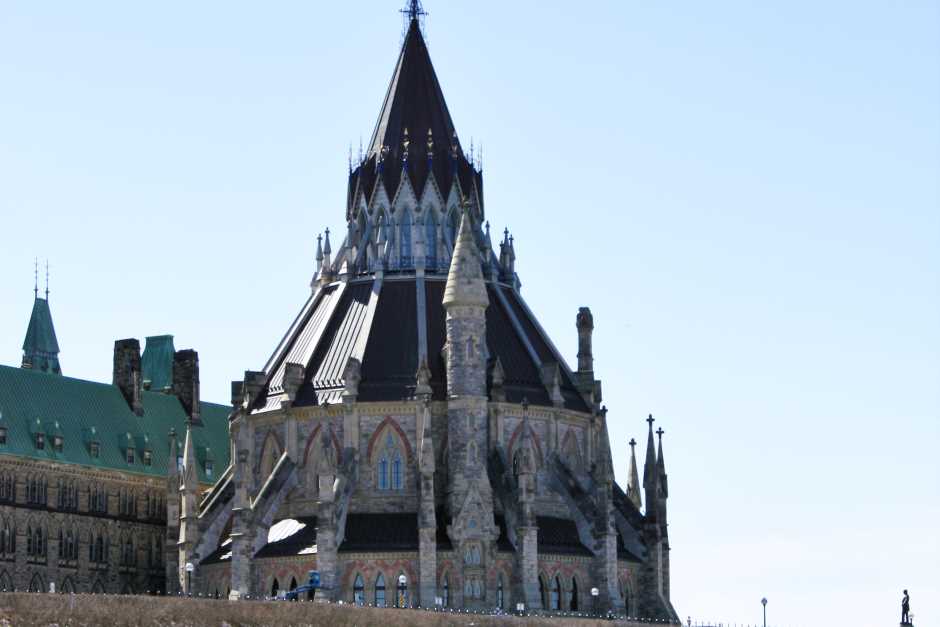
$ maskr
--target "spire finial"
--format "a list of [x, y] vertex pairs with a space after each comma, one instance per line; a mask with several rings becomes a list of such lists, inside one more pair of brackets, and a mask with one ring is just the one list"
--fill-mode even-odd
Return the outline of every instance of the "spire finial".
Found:
[[48, 302], [49, 294], [49, 263], [47, 258], [45, 265], [46, 276], [45, 293], [45, 298]]
[[656, 433], [659, 438], [661, 444], [662, 436], [665, 432], [660, 426], [655, 433]]
[[427, 15], [422, 6], [420, 0], [408, 0], [408, 4], [407, 8], [400, 11], [404, 14], [411, 20], [416, 20], [423, 16]]
[[628, 443], [631, 448], [631, 449], [635, 449], [635, 447], [637, 443], [635, 439], [633, 438], [631, 438], [631, 439]]
[[646, 421], [649, 423], [649, 428], [652, 433], [652, 425], [655, 419], [653, 417], [650, 413]]
[[38, 256], [34, 260], [34, 298], [38, 298]]

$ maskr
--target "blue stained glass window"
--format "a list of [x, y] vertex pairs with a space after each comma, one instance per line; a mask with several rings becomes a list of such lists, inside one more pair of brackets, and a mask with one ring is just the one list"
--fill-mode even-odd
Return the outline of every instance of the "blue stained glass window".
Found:
[[378, 470], [378, 488], [381, 490], [388, 490], [388, 462], [387, 458], [383, 456], [379, 461]]
[[392, 476], [391, 485], [393, 490], [400, 490], [402, 487], [402, 462], [400, 456], [396, 454], [396, 456], [392, 464]]

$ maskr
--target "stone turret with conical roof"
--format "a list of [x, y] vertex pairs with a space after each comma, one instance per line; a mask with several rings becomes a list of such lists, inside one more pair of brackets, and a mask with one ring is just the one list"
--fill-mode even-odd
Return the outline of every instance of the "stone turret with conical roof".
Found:
[[62, 374], [58, 356], [59, 348], [50, 310], [47, 290], [45, 299], [38, 296], [38, 290], [34, 290], [34, 301], [31, 315], [23, 345], [22, 367], [52, 374]]

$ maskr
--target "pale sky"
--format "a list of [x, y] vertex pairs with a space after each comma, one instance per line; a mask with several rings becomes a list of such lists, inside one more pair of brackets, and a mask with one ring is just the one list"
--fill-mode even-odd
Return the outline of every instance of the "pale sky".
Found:
[[[940, 41], [940, 7], [935, 1], [639, 2], [427, 1], [427, 40], [462, 143], [483, 143], [487, 212], [495, 230], [513, 229], [524, 296], [572, 366], [576, 361], [575, 313], [585, 304], [594, 312], [596, 371], [602, 377], [618, 478], [625, 483], [630, 436], [645, 442], [646, 413], [666, 430], [673, 603], [683, 618], [757, 624], [765, 595], [770, 625], [876, 627], [898, 621], [901, 588], [909, 588], [919, 625], [940, 624]], [[33, 257], [50, 258], [52, 307], [66, 375], [107, 382], [114, 339], [172, 332], [178, 347], [199, 350], [203, 399], [228, 402], [228, 382], [263, 364], [307, 295], [318, 231], [344, 232], [347, 148], [371, 134], [401, 41], [400, 3], [98, 2], [0, 3], [0, 315], [0, 363], [18, 365], [31, 303]]]

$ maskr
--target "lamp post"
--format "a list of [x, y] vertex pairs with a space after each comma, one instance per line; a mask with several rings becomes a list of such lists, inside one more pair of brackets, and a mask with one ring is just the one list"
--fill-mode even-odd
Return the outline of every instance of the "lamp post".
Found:
[[192, 593], [191, 588], [191, 581], [192, 573], [194, 570], [194, 565], [192, 562], [188, 562], [185, 564], [186, 578], [186, 592], [190, 597]]
[[766, 627], [767, 624], [766, 619], [766, 607], [768, 602], [766, 598], [767, 597], [763, 598], [762, 597], [761, 603], [763, 607], [763, 627]]
[[599, 592], [598, 588], [592, 587], [590, 591], [592, 598], [592, 613], [596, 616], [597, 614], [596, 609], [596, 605], [597, 599]]

